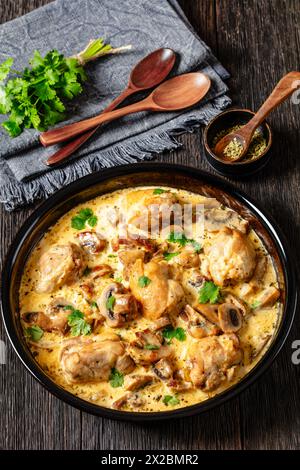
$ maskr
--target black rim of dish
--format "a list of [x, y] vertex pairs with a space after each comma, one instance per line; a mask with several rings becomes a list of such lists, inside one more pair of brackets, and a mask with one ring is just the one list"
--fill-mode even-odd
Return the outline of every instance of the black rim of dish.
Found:
[[[184, 417], [205, 412], [222, 404], [240, 393], [258, 379], [269, 367], [283, 346], [288, 335], [293, 322], [297, 301], [296, 279], [294, 265], [284, 236], [272, 218], [244, 193], [238, 190], [231, 184], [220, 178], [192, 167], [174, 164], [145, 162], [136, 164], [120, 166], [102, 170], [82, 178], [62, 189], [41, 204], [25, 222], [16, 236], [8, 252], [2, 273], [1, 294], [1, 312], [7, 335], [17, 355], [32, 376], [50, 392], [67, 403], [83, 411], [99, 416], [130, 421], [153, 421]], [[30, 355], [26, 346], [20, 341], [12, 319], [14, 314], [11, 310], [9, 296], [10, 279], [12, 270], [19, 251], [23, 243], [35, 225], [54, 207], [66, 198], [89, 187], [109, 179], [134, 173], [142, 173], [152, 171], [174, 172], [195, 178], [200, 178], [212, 186], [216, 187], [228, 193], [249, 209], [262, 224], [272, 238], [280, 258], [284, 274], [286, 287], [286, 299], [282, 322], [276, 334], [274, 341], [260, 361], [242, 380], [225, 391], [201, 403], [174, 410], [155, 412], [138, 412], [120, 411], [95, 405], [73, 395], [54, 383], [42, 370]]]

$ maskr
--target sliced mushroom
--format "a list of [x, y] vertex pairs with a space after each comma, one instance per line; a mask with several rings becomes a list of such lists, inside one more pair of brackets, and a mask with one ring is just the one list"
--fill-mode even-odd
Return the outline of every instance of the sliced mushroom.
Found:
[[79, 241], [80, 246], [88, 253], [91, 254], [96, 254], [104, 250], [104, 249], [106, 245], [106, 241], [102, 235], [93, 231], [85, 231], [77, 234], [77, 237]]
[[129, 354], [124, 354], [124, 355], [118, 358], [115, 366], [117, 370], [124, 374], [128, 374], [132, 372], [135, 369], [136, 365], [134, 361]]
[[154, 321], [153, 322], [151, 326], [151, 330], [154, 331], [158, 331], [171, 324], [170, 318], [165, 316], [164, 317], [160, 317], [160, 318]]
[[113, 251], [118, 251], [120, 248], [120, 246], [125, 246], [129, 248], [142, 247], [146, 251], [152, 253], [157, 249], [157, 245], [154, 241], [147, 238], [137, 237], [132, 237], [128, 238], [119, 238], [115, 240], [112, 240], [111, 244], [112, 246]]
[[141, 388], [153, 382], [155, 379], [153, 375], [147, 375], [137, 374], [130, 376], [126, 377], [125, 382], [125, 389], [128, 391], [136, 391]]
[[242, 326], [242, 317], [239, 308], [230, 303], [224, 303], [219, 306], [218, 311], [219, 323], [222, 330], [226, 333], [233, 333], [238, 331]]
[[133, 358], [136, 363], [143, 365], [151, 364], [157, 362], [161, 359], [171, 357], [173, 353], [172, 349], [168, 346], [161, 346], [157, 349], [150, 350], [139, 347], [137, 344], [133, 343], [128, 346], [128, 352]]
[[166, 359], [161, 359], [154, 365], [153, 370], [156, 375], [162, 380], [166, 380], [171, 378], [173, 375], [173, 366], [170, 360]]
[[[117, 283], [111, 283], [103, 289], [100, 297], [98, 298], [97, 303], [100, 313], [100, 314], [104, 316], [108, 325], [113, 328], [122, 326], [128, 321], [135, 319], [139, 314], [139, 307], [138, 303], [135, 298], [131, 294], [127, 292], [121, 284]], [[114, 297], [114, 301], [112, 306], [108, 307], [110, 297]]]
[[270, 286], [270, 287], [264, 290], [261, 295], [257, 298], [258, 305], [257, 309], [258, 308], [272, 307], [279, 298], [280, 296], [280, 292], [276, 287], [272, 286]]
[[111, 275], [113, 272], [113, 271], [112, 267], [107, 264], [100, 264], [102, 265], [97, 265], [92, 267], [89, 276], [90, 277], [94, 280], [101, 278], [107, 275]]
[[199, 339], [207, 336], [211, 336], [220, 333], [220, 329], [213, 323], [208, 320], [200, 313], [193, 309], [190, 305], [186, 305], [184, 310], [184, 314], [186, 315], [188, 322], [188, 332], [195, 338]]
[[224, 226], [237, 229], [243, 233], [247, 233], [249, 227], [249, 223], [245, 220], [240, 217], [237, 213], [231, 210], [227, 209], [215, 208], [211, 208], [213, 209], [206, 210], [204, 214], [204, 225], [205, 229], [209, 231], [214, 232], [221, 230]]
[[245, 317], [249, 311], [249, 307], [248, 306], [243, 300], [236, 296], [230, 293], [224, 293], [224, 297], [225, 303], [229, 303], [234, 305], [234, 306], [238, 308], [243, 317]]
[[194, 387], [192, 383], [187, 381], [182, 380], [172, 379], [167, 384], [168, 387], [174, 391], [179, 392], [183, 392], [189, 390], [190, 390]]
[[219, 320], [218, 313], [219, 304], [206, 304], [196, 303], [193, 307], [199, 312], [208, 320], [213, 323], [217, 325], [219, 324]]
[[161, 334], [152, 332], [150, 329], [147, 329], [143, 331], [136, 332], [136, 336], [138, 340], [139, 345], [142, 347], [149, 346], [160, 347], [163, 339]]
[[127, 392], [127, 393], [113, 403], [112, 406], [115, 409], [122, 409], [124, 406], [128, 405], [129, 407], [138, 408], [144, 405], [145, 404], [145, 400], [137, 393]]

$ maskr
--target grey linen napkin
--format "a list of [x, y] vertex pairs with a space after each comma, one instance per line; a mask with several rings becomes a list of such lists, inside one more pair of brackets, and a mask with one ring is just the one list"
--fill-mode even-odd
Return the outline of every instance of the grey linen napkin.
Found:
[[231, 102], [226, 95], [227, 87], [223, 81], [229, 76], [207, 46], [195, 33], [183, 13], [176, 0], [97, 0], [57, 0], [24, 16], [0, 26], [0, 62], [11, 56], [15, 58], [14, 68], [22, 70], [36, 48], [43, 54], [52, 49], [57, 49], [68, 57], [83, 49], [90, 39], [102, 36], [115, 47], [132, 44], [133, 48], [129, 52], [105, 57], [87, 65], [86, 70], [89, 77], [84, 93], [68, 105], [70, 119], [66, 123], [72, 122], [98, 114], [126, 87], [131, 69], [145, 55], [160, 47], [170, 47], [178, 53], [179, 59], [173, 75], [199, 70], [207, 74], [212, 80], [211, 90], [202, 102], [191, 110], [166, 113], [138, 113], [102, 126], [97, 135], [65, 163], [56, 169], [49, 169], [44, 162], [59, 147], [42, 148], [39, 144], [37, 130], [27, 130], [19, 137], [12, 139], [0, 127], [0, 200], [9, 211], [48, 195], [76, 179], [100, 168], [147, 159], [160, 152], [178, 147], [176, 135], [193, 129], [212, 118]]

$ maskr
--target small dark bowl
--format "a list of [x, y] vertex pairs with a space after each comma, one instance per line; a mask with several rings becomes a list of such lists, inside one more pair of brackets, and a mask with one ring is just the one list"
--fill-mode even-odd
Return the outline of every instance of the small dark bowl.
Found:
[[267, 149], [259, 156], [250, 160], [245, 160], [238, 162], [227, 162], [217, 157], [213, 151], [213, 147], [212, 143], [217, 134], [224, 129], [228, 129], [238, 124], [244, 125], [252, 118], [255, 113], [246, 109], [229, 109], [215, 117], [214, 119], [209, 122], [204, 131], [204, 144], [206, 152], [206, 156], [209, 163], [218, 173], [226, 176], [237, 177], [245, 177], [250, 176], [261, 170], [268, 162], [271, 156], [270, 150], [272, 143], [272, 132], [269, 124], [265, 121], [259, 128], [261, 131], [267, 142]]
[[[48, 199], [29, 217], [20, 230], [9, 250], [2, 274], [0, 307], [6, 331], [18, 357], [33, 376], [37, 380], [52, 393], [69, 404], [89, 413], [110, 418], [143, 422], [185, 417], [209, 410], [232, 398], [249, 386], [268, 368], [281, 349], [286, 339], [293, 321], [296, 306], [297, 294], [293, 262], [293, 256], [290, 254], [284, 238], [274, 221], [268, 216], [247, 196], [222, 179], [191, 167], [161, 163], [141, 163], [102, 170], [80, 179], [62, 189]], [[35, 360], [26, 343], [19, 319], [19, 289], [21, 278], [28, 255], [43, 236], [46, 230], [58, 221], [60, 217], [77, 205], [103, 194], [129, 187], [148, 186], [146, 185], [165, 186], [193, 191], [204, 196], [217, 198], [220, 202], [236, 211], [247, 220], [260, 237], [266, 248], [273, 258], [282, 295], [283, 311], [268, 349], [255, 367], [239, 382], [216, 396], [201, 403], [183, 408], [158, 412], [131, 412], [109, 409], [86, 401], [70, 393], [54, 382]]]

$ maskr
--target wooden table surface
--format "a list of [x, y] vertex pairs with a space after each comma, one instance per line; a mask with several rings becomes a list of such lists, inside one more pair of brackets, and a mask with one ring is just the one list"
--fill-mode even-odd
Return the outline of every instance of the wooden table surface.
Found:
[[[150, 425], [133, 424], [97, 418], [76, 410], [60, 401], [48, 393], [26, 372], [10, 346], [1, 325], [0, 336], [7, 345], [7, 364], [0, 367], [0, 449], [300, 449], [300, 366], [293, 365], [291, 359], [293, 341], [300, 338], [299, 310], [292, 331], [283, 350], [273, 365], [258, 382], [238, 397], [209, 413], [182, 420]], [[193, 26], [232, 74], [229, 85], [234, 104], [255, 110], [283, 74], [289, 71], [300, 69], [299, 59], [300, 35], [300, 0], [181, 0], [180, 4]], [[275, 138], [272, 162], [263, 172], [247, 181], [233, 183], [243, 189], [273, 215], [284, 231], [292, 248], [297, 265], [300, 259], [300, 169], [299, 160], [300, 134], [299, 130], [300, 106], [288, 101], [272, 114], [269, 120], [275, 132]], [[180, 137], [184, 146], [179, 150], [160, 156], [159, 160], [186, 164], [211, 171], [203, 157], [201, 131]], [[1, 260], [18, 229], [34, 208], [33, 207], [10, 214], [0, 209]], [[0, 0], [0, 22], [5, 22], [49, 2], [49, 0]]]

